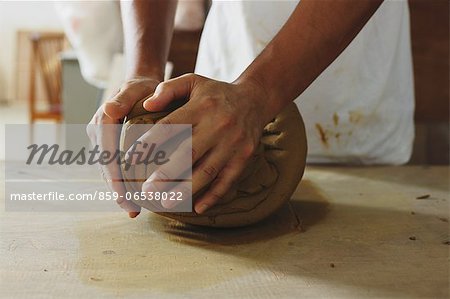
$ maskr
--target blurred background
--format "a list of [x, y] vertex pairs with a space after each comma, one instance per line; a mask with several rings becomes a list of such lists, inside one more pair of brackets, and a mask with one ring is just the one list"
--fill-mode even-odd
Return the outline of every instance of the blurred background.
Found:
[[[0, 134], [4, 134], [4, 123], [63, 122], [71, 124], [87, 123], [101, 102], [117, 90], [124, 77], [124, 61], [122, 53], [123, 42], [120, 15], [119, 1], [69, 2], [37, 1], [0, 1], [0, 43], [2, 47], [0, 53]], [[415, 123], [416, 135], [411, 164], [449, 164], [449, 0], [409, 0], [416, 101]], [[166, 70], [167, 78], [175, 77], [188, 72], [193, 72], [202, 28], [210, 5], [210, 0], [179, 0], [169, 60]]]

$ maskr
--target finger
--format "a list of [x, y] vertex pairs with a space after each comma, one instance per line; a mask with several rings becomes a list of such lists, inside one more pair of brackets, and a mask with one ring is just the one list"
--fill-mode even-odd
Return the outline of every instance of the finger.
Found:
[[199, 76], [192, 74], [188, 74], [160, 83], [156, 88], [154, 94], [146, 100], [143, 104], [144, 108], [149, 111], [162, 111], [167, 105], [173, 101], [183, 99], [188, 99], [190, 95], [194, 85], [195, 80], [199, 78]]
[[117, 179], [118, 176], [115, 164], [112, 164], [108, 166], [100, 166], [100, 170], [104, 179], [107, 183], [110, 190], [117, 192], [118, 196], [116, 200], [117, 204], [124, 210], [128, 212], [130, 218], [135, 218], [140, 212], [141, 208], [131, 201], [127, 200], [125, 194], [126, 194], [126, 190], [122, 179]]
[[231, 155], [228, 151], [222, 150], [223, 147], [217, 146], [210, 151], [194, 168], [192, 176], [192, 191], [194, 195], [214, 180], [230, 159]]
[[[121, 91], [114, 97], [110, 100], [104, 103], [104, 113], [113, 119], [121, 119], [125, 117], [129, 112], [133, 106], [140, 98], [137, 96], [131, 96], [129, 89], [124, 89], [126, 90]], [[142, 94], [141, 98], [145, 96], [145, 94]]]
[[[96, 144], [96, 124], [91, 121], [86, 127], [86, 133], [92, 146], [95, 146]], [[95, 119], [95, 116], [94, 117]]]
[[110, 153], [111, 162], [101, 166], [101, 171], [109, 187], [112, 191], [117, 192], [119, 196], [117, 202], [119, 206], [128, 212], [130, 217], [133, 218], [137, 216], [140, 211], [140, 207], [128, 200], [122, 200], [125, 198], [126, 190], [123, 181], [120, 165], [119, 137], [121, 126], [115, 123], [116, 122], [107, 116], [103, 116], [101, 120], [102, 124], [96, 125], [96, 140], [95, 142], [100, 152], [106, 152]]
[[181, 180], [191, 180], [191, 169], [192, 161], [191, 163], [192, 151], [191, 140], [187, 139], [173, 152], [169, 159], [156, 170], [150, 176], [142, 185], [142, 191], [147, 192], [166, 192], [171, 189], [174, 181]]
[[178, 209], [178, 212], [187, 212], [191, 211], [192, 205], [191, 206], [192, 200], [192, 185], [191, 181], [182, 181], [172, 188], [168, 193], [169, 195], [166, 200], [161, 200], [161, 205], [166, 209], [171, 210], [177, 207], [181, 207], [182, 204], [186, 204], [184, 206], [187, 210], [182, 210]]
[[125, 199], [126, 190], [123, 181], [120, 165], [120, 158], [118, 148], [118, 135], [120, 131], [120, 126], [118, 125], [106, 124], [108, 125], [102, 125], [98, 135], [97, 136], [97, 145], [98, 143], [100, 152], [108, 152], [115, 156], [115, 159], [111, 162], [105, 165], [101, 165], [103, 174], [105, 179], [112, 190], [118, 193], [118, 197], [117, 202], [121, 208], [128, 212], [130, 217], [134, 218], [139, 214], [140, 208], [132, 202]]
[[101, 121], [102, 117], [106, 118], [103, 112], [103, 106], [101, 106], [95, 113], [92, 118], [91, 120], [86, 127], [86, 132], [89, 138], [91, 145], [94, 146], [97, 144], [97, 136], [98, 124], [102, 122]]
[[[187, 131], [190, 127], [171, 124], [173, 117], [163, 118], [163, 119], [155, 125], [148, 125], [142, 129], [146, 130], [144, 134], [135, 141], [126, 152], [125, 156], [127, 163], [134, 165], [135, 164], [144, 157], [148, 157], [151, 152], [157, 153], [159, 150], [163, 150], [163, 146], [171, 141], [177, 143], [177, 141], [181, 141], [185, 138], [189, 137], [191, 130]], [[175, 114], [179, 114], [180, 112], [176, 110]], [[174, 119], [178, 118], [176, 115]], [[141, 129], [140, 127], [135, 129]]]
[[239, 176], [242, 172], [246, 163], [239, 162], [235, 162], [233, 167], [225, 167], [213, 182], [208, 190], [203, 196], [196, 201], [194, 208], [197, 213], [200, 214], [204, 213], [207, 210], [212, 207], [221, 200], [233, 185]]
[[158, 82], [154, 80], [144, 79], [137, 79], [125, 83], [123, 88], [109, 101], [105, 102], [104, 107], [104, 113], [113, 119], [121, 119], [125, 117], [131, 110], [135, 103], [152, 93]]
[[125, 195], [126, 191], [123, 184], [123, 181], [112, 181], [110, 184], [112, 190], [113, 190], [119, 194], [116, 201], [119, 206], [120, 207], [127, 212], [130, 218], [134, 218], [139, 215], [141, 211], [141, 207], [129, 200], [127, 200]]
[[[158, 123], [157, 126], [154, 126], [140, 137], [127, 151], [125, 155], [126, 162], [132, 164], [136, 164], [139, 160], [142, 161], [142, 157], [147, 157], [151, 151], [157, 153], [159, 149], [165, 149], [164, 145], [172, 141], [176, 144], [185, 139], [189, 141], [190, 133], [189, 128], [184, 126], [171, 125]], [[204, 126], [200, 124], [201, 125], [195, 127], [195, 132], [192, 132], [192, 137], [189, 145], [192, 156], [190, 157], [186, 154], [186, 158], [190, 158], [191, 165], [193, 165], [199, 160], [213, 147], [216, 137], [209, 127]], [[163, 119], [163, 123], [171, 122], [170, 118], [168, 121]], [[177, 115], [181, 111], [176, 111]], [[175, 115], [175, 119], [179, 118]], [[184, 107], [179, 108], [184, 110]]]
[[191, 131], [188, 131], [189, 127], [185, 125], [181, 126], [180, 124], [192, 124], [193, 119], [189, 109], [183, 106], [179, 108], [160, 120], [138, 139], [136, 141], [127, 151], [125, 156], [127, 163], [136, 164], [140, 157], [146, 157], [149, 153], [152, 150], [156, 152], [155, 147], [159, 148], [170, 140], [176, 142], [188, 137]]

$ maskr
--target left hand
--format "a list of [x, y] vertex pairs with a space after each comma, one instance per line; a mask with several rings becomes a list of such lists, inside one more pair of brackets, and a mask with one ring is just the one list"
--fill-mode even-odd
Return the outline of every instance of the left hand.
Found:
[[[260, 85], [253, 81], [226, 83], [191, 74], [183, 76], [161, 83], [157, 87], [153, 96], [146, 100], [143, 105], [146, 110], [154, 112], [163, 110], [172, 101], [182, 99], [188, 99], [187, 103], [159, 121], [162, 125], [177, 124], [192, 124], [192, 195], [196, 193], [207, 185], [211, 184], [207, 190], [194, 204], [194, 208], [197, 213], [201, 214], [221, 200], [229, 189], [238, 178], [259, 144], [261, 135], [264, 127], [274, 116], [268, 111], [267, 98], [265, 91]], [[177, 169], [177, 163], [171, 160], [162, 166], [152, 174], [142, 186], [142, 191], [147, 192], [164, 189], [158, 182], [169, 177], [175, 178], [187, 169]], [[151, 143], [150, 135], [158, 137], [157, 126], [138, 139], [144, 143]]]
[[[86, 129], [91, 142], [93, 146], [99, 146], [100, 150], [114, 154], [119, 148], [119, 136], [123, 119], [138, 101], [152, 93], [160, 82], [157, 78], [137, 76], [126, 81], [118, 92], [113, 98], [102, 105], [96, 112], [92, 118]], [[119, 163], [113, 162], [105, 164], [100, 164], [102, 174], [110, 189], [118, 194], [117, 201], [120, 207], [127, 211], [130, 218], [135, 218], [140, 212], [140, 207], [131, 201], [125, 200], [126, 196], [126, 189], [123, 181]]]

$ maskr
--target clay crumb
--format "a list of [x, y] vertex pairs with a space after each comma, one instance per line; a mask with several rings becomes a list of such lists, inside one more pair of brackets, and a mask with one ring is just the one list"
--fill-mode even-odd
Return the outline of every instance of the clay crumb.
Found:
[[330, 263], [330, 266], [331, 268], [335, 268], [335, 264], [334, 263]]
[[48, 272], [48, 270], [47, 269], [43, 269], [44, 272]]
[[102, 281], [102, 279], [101, 278], [91, 277], [90, 276], [90, 280], [95, 281]]
[[413, 211], [411, 211], [411, 215], [414, 215], [417, 214]]
[[410, 236], [409, 239], [415, 241], [416, 239], [416, 237], [414, 236]]
[[117, 253], [113, 250], [105, 250], [102, 252], [104, 255], [108, 255], [115, 254]]
[[430, 194], [426, 194], [424, 195], [422, 195], [415, 198], [417, 199], [426, 199], [430, 198]]
[[289, 246], [293, 246], [295, 244], [293, 242], [289, 241], [288, 244]]
[[443, 244], [446, 245], [450, 245], [450, 241], [444, 241]]
[[448, 224], [449, 220], [448, 219], [443, 217], [441, 217], [437, 218], [443, 222], [447, 222]]

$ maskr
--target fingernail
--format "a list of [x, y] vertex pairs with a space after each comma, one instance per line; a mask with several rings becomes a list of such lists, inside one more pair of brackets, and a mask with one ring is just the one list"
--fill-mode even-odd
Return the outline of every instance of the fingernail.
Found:
[[197, 213], [197, 214], [201, 214], [205, 212], [209, 207], [207, 204], [201, 204], [200, 206], [195, 209]]
[[138, 216], [140, 213], [141, 212], [130, 212], [128, 213], [130, 218], [134, 218]]
[[178, 203], [176, 201], [168, 199], [164, 200], [163, 201], [162, 199], [161, 204], [165, 209], [169, 209], [169, 210], [175, 207]]

